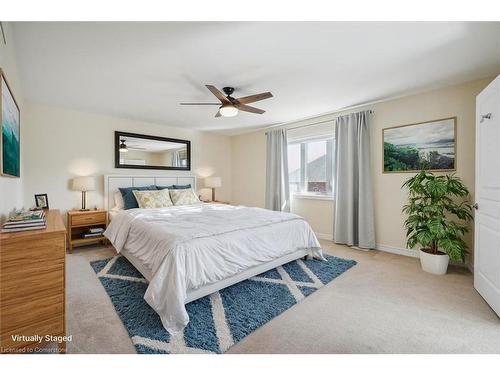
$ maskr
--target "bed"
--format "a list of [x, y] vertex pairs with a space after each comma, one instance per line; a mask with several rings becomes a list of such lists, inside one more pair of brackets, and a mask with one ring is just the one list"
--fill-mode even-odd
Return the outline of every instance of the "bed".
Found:
[[105, 234], [117, 251], [127, 258], [149, 282], [144, 298], [160, 317], [164, 328], [171, 333], [182, 331], [189, 321], [185, 304], [281, 265], [306, 256], [322, 257], [320, 245], [313, 231], [304, 219], [294, 214], [277, 212], [251, 207], [201, 203], [189, 205], [152, 209], [113, 210], [115, 192], [121, 187], [156, 185], [160, 186], [177, 184], [182, 185], [190, 184], [196, 190], [196, 178], [192, 176], [110, 176], [105, 176], [105, 204], [110, 214], [110, 222]]

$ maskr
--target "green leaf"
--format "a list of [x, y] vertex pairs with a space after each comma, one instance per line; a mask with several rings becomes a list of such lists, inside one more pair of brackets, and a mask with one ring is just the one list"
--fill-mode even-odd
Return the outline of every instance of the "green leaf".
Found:
[[422, 230], [418, 232], [416, 236], [418, 243], [419, 243], [424, 247], [426, 247], [430, 245], [433, 239], [433, 237], [430, 231], [428, 230]]
[[460, 239], [454, 238], [443, 238], [438, 241], [438, 245], [440, 249], [441, 249], [448, 254], [451, 260], [455, 261], [459, 261], [464, 259], [465, 245], [464, 241]]
[[426, 189], [432, 197], [436, 197], [435, 198], [444, 196], [447, 192], [447, 184], [445, 180], [441, 178], [439, 178], [443, 176], [441, 176], [429, 181], [426, 185]]
[[428, 226], [430, 230], [430, 232], [434, 237], [439, 238], [444, 237], [446, 233], [446, 230], [440, 217], [435, 217], [428, 221]]
[[418, 241], [415, 235], [410, 237], [409, 236], [407, 243], [407, 247], [410, 248], [414, 248], [418, 242]]

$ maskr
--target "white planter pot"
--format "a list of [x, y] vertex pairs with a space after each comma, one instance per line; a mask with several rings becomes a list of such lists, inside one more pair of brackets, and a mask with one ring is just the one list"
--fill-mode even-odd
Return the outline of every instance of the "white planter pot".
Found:
[[424, 271], [429, 273], [438, 275], [442, 275], [446, 274], [449, 262], [449, 256], [446, 254], [430, 254], [421, 250], [419, 252], [420, 256], [420, 260], [421, 266]]

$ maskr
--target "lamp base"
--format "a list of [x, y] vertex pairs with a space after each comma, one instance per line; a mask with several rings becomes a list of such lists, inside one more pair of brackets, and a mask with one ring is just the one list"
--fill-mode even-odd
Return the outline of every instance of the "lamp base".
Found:
[[86, 208], [86, 197], [87, 193], [86, 191], [82, 191], [82, 206], [80, 210], [78, 211], [88, 211], [90, 210]]

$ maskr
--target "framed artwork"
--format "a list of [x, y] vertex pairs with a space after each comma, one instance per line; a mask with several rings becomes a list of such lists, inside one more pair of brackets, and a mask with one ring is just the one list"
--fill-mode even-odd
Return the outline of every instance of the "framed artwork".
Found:
[[0, 174], [3, 176], [20, 177], [20, 111], [12, 92], [1, 69], [0, 70], [0, 112], [1, 120], [0, 157]]
[[383, 129], [383, 173], [412, 172], [416, 172], [423, 169], [431, 171], [452, 171], [456, 169], [456, 117], [442, 119], [419, 123], [405, 125]]
[[36, 194], [35, 197], [35, 206], [38, 208], [48, 209], [49, 207], [47, 194]]

